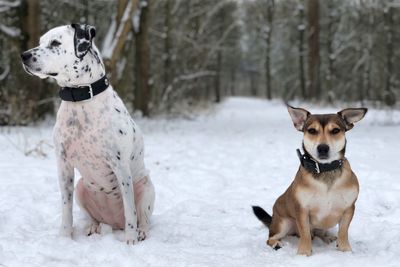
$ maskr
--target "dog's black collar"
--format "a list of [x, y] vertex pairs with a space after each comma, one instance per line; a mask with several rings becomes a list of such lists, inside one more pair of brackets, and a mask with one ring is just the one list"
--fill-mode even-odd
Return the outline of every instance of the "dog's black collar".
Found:
[[301, 165], [306, 169], [311, 172], [317, 174], [323, 173], [324, 172], [336, 170], [342, 166], [344, 162], [342, 159], [333, 161], [330, 163], [323, 164], [316, 161], [309, 155], [306, 153], [302, 155], [299, 148], [298, 150], [297, 148], [297, 154], [300, 160]]
[[107, 89], [109, 85], [109, 82], [105, 74], [102, 78], [91, 84], [87, 86], [69, 87], [62, 87], [60, 91], [59, 90], [59, 95], [62, 100], [67, 101], [75, 102], [87, 100], [92, 99], [94, 96], [99, 94]]

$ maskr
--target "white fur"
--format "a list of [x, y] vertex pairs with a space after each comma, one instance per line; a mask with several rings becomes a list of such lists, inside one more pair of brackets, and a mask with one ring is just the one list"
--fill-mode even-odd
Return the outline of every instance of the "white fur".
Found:
[[[106, 90], [89, 101], [75, 102], [62, 101], [54, 130], [54, 139], [56, 150], [60, 188], [62, 197], [62, 217], [61, 234], [71, 237], [73, 230], [72, 208], [74, 185], [74, 168], [78, 169], [82, 176], [83, 181], [93, 182], [103, 192], [110, 190], [123, 200], [123, 211], [125, 215], [125, 231], [127, 243], [134, 243], [146, 236], [149, 228], [149, 218], [153, 210], [154, 200], [154, 189], [144, 164], [144, 153], [143, 140], [140, 130], [131, 118], [123, 103], [110, 85]], [[105, 70], [102, 61], [94, 53], [99, 53], [93, 42], [92, 50], [81, 59], [76, 57], [74, 47], [74, 29], [70, 26], [60, 26], [49, 31], [40, 38], [40, 45], [28, 51], [33, 54], [33, 58], [24, 64], [25, 69], [30, 73], [42, 78], [52, 76], [60, 86], [82, 86], [95, 82], [105, 75]], [[133, 185], [145, 177], [148, 179], [143, 187], [142, 196], [135, 206]], [[98, 225], [94, 221], [89, 232], [98, 232]], [[50, 45], [55, 39], [61, 44], [56, 47]], [[56, 76], [50, 75], [56, 73]]]
[[344, 137], [338, 141], [332, 142], [323, 142], [329, 146], [329, 150], [328, 157], [327, 159], [320, 159], [318, 156], [317, 146], [321, 144], [318, 142], [311, 141], [306, 138], [303, 139], [304, 146], [308, 153], [316, 160], [321, 163], [329, 163], [333, 161], [341, 159], [342, 155], [341, 157], [340, 151], [344, 150], [345, 144], [345, 139]]

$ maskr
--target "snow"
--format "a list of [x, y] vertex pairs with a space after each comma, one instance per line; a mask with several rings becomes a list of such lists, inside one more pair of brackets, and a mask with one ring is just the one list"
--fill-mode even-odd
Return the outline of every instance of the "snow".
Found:
[[[291, 182], [299, 165], [295, 150], [301, 143], [301, 133], [295, 130], [284, 105], [280, 103], [247, 98], [230, 98], [215, 108], [197, 115], [190, 120], [157, 118], [136, 120], [145, 133], [146, 161], [156, 188], [156, 205], [148, 239], [134, 246], [128, 246], [123, 242], [124, 236], [122, 231], [113, 231], [103, 224], [102, 235], [84, 236], [84, 229], [88, 221], [74, 202], [74, 236], [72, 240], [57, 236], [61, 217], [60, 200], [53, 147], [45, 144], [51, 144], [52, 123], [43, 124], [39, 127], [17, 128], [2, 128], [0, 135], [0, 266], [342, 266], [400, 266], [400, 191], [398, 159], [400, 127], [400, 112], [370, 110], [365, 119], [357, 124], [347, 135], [348, 142], [347, 155], [359, 180], [361, 189], [349, 235], [353, 253], [344, 253], [337, 251], [334, 244], [327, 245], [316, 238], [313, 242], [313, 253], [312, 257], [296, 256], [298, 239], [294, 237], [283, 238], [284, 247], [276, 252], [265, 245], [268, 230], [253, 216], [250, 206], [256, 204], [270, 211], [275, 200]], [[309, 109], [313, 112], [333, 112], [339, 109], [315, 107]], [[30, 150], [30, 156], [23, 155]], [[37, 148], [38, 154], [32, 153]]]

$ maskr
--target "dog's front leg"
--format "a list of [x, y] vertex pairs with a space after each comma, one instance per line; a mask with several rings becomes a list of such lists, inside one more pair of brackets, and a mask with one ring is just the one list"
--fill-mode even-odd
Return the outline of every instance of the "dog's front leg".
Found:
[[125, 166], [121, 164], [117, 164], [114, 170], [113, 170], [117, 178], [119, 185], [123, 202], [125, 219], [125, 239], [127, 244], [134, 244], [138, 242], [137, 223], [138, 225], [137, 214], [136, 209], [134, 201], [133, 180], [130, 169], [128, 165]]
[[355, 208], [355, 207], [354, 203], [351, 207], [346, 210], [345, 211], [339, 223], [338, 237], [337, 242], [337, 246], [339, 250], [344, 252], [347, 251], [352, 251], [351, 247], [348, 240], [348, 229], [353, 217]]
[[58, 168], [59, 184], [61, 193], [62, 207], [62, 221], [60, 231], [60, 235], [67, 237], [72, 237], [73, 229], [73, 216], [72, 211], [73, 201], [74, 179], [74, 169], [71, 164], [68, 163], [65, 158], [59, 157], [57, 161]]
[[312, 252], [312, 242], [310, 226], [309, 218], [309, 214], [308, 210], [301, 208], [300, 208], [297, 213], [296, 222], [298, 230], [300, 237], [297, 254], [310, 256]]

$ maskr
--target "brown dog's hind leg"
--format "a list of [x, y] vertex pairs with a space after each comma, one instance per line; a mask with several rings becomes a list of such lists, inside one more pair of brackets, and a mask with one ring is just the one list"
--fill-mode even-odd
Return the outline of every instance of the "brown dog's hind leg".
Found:
[[274, 216], [276, 217], [273, 217], [272, 222], [269, 229], [269, 237], [266, 243], [274, 249], [277, 250], [283, 247], [282, 243], [280, 241], [281, 238], [285, 237], [289, 233], [293, 231], [293, 224], [291, 220], [290, 219], [282, 218], [278, 216]]
[[313, 237], [315, 236], [320, 238], [321, 240], [327, 244], [329, 244], [337, 239], [337, 237], [331, 234], [326, 230], [318, 229], [314, 229], [313, 232]]

